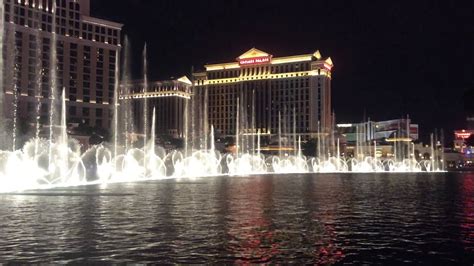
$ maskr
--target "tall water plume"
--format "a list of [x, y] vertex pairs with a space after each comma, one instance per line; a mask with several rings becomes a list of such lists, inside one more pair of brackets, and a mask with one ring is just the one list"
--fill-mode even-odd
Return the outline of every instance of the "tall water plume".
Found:
[[[3, 80], [4, 67], [4, 63], [3, 56], [0, 56], [0, 134], [4, 134], [5, 130], [4, 102], [5, 100], [4, 79]], [[5, 31], [5, 13], [4, 6], [5, 8], [4, 0], [0, 0], [0, 52], [3, 52], [4, 35]], [[0, 144], [0, 149], [5, 148], [7, 147], [1, 147], [5, 145], [4, 144]], [[3, 136], [0, 135], [2, 138]]]
[[195, 149], [196, 129], [195, 115], [196, 101], [197, 100], [196, 89], [193, 83], [192, 90], [192, 97], [190, 103], [190, 108], [189, 113], [188, 111], [190, 118], [189, 125], [190, 133], [189, 131], [190, 139], [188, 142], [188, 146], [190, 141], [192, 147], [188, 147], [189, 150], [192, 151]]
[[120, 55], [119, 50], [116, 51], [115, 68], [115, 77], [114, 75], [115, 80], [114, 85], [113, 114], [113, 130], [112, 134], [113, 138], [113, 142], [114, 158], [117, 158], [118, 152], [117, 150], [119, 145], [119, 140], [118, 138], [120, 134], [119, 125], [119, 91], [120, 87], [119, 78], [119, 65], [120, 61], [119, 59]]
[[[125, 140], [124, 142], [126, 151], [133, 147], [133, 140], [132, 138], [135, 133], [135, 124], [133, 112], [132, 101], [129, 97], [122, 99], [120, 103], [120, 111], [123, 115], [123, 132], [125, 132]], [[128, 36], [125, 36], [124, 40], [123, 51], [123, 60], [121, 78], [121, 86], [119, 90], [123, 96], [129, 96], [131, 93], [129, 84], [131, 79], [130, 75], [131, 71], [130, 50], [130, 44]]]
[[214, 138], [215, 140], [214, 131], [214, 127], [215, 126], [211, 125], [210, 136], [210, 151], [213, 152], [215, 151], [215, 142]]
[[208, 93], [208, 89], [206, 86], [204, 90], [203, 109], [203, 116], [202, 120], [203, 126], [203, 145], [204, 149], [208, 149], [209, 148], [208, 145], [208, 100], [209, 96]]
[[[5, 94], [8, 89], [12, 95], [12, 107], [11, 111], [12, 119], [12, 131], [10, 132], [2, 131], [6, 134], [11, 134], [11, 147], [14, 152], [18, 147], [18, 116], [18, 111], [19, 89], [17, 80], [19, 79], [20, 73], [19, 69], [20, 65], [17, 59], [19, 53], [18, 50], [15, 39], [16, 39], [16, 35], [15, 31], [11, 28], [7, 30], [7, 24], [6, 24], [0, 28], [4, 29], [5, 26], [3, 39], [7, 44], [6, 57], [9, 64], [8, 66], [3, 66], [3, 84], [5, 84]], [[10, 14], [14, 14], [14, 5], [10, 5]], [[3, 117], [3, 111], [6, 111], [0, 107], [0, 121]], [[14, 23], [14, 16], [10, 16], [9, 23]], [[0, 41], [0, 45], [4, 45]], [[3, 144], [7, 144], [6, 140]], [[12, 86], [9, 89], [8, 86]], [[2, 105], [1, 100], [0, 105]]]
[[191, 100], [185, 100], [184, 105], [184, 117], [183, 121], [184, 125], [183, 142], [183, 146], [184, 156], [186, 157], [188, 156], [188, 152], [189, 146], [188, 148], [189, 142], [189, 126], [190, 128], [189, 121], [189, 115], [190, 117], [189, 108], [189, 101]]
[[[148, 125], [148, 111], [147, 96], [146, 94], [148, 90], [147, 63], [147, 44], [145, 43], [143, 51], [143, 91], [144, 95], [143, 102], [143, 126], [144, 146], [144, 150], [146, 149], [147, 141], [148, 141], [147, 137]], [[144, 164], [144, 169], [146, 169], [147, 155], [146, 151], [145, 153]]]
[[251, 124], [251, 128], [252, 132], [251, 133], [251, 145], [252, 155], [255, 156], [256, 147], [255, 146], [255, 135], [257, 131], [256, 120], [256, 108], [255, 89], [253, 89], [252, 92], [252, 109]]
[[[30, 79], [30, 83], [32, 82], [34, 83], [29, 85], [34, 88], [34, 94], [36, 102], [36, 111], [35, 116], [36, 114], [35, 133], [35, 155], [38, 154], [39, 142], [41, 127], [41, 123], [44, 121], [41, 121], [42, 101], [42, 56], [42, 38], [39, 30], [36, 30], [35, 33], [34, 43], [32, 43], [30, 38], [30, 47], [35, 47], [35, 73], [34, 77], [36, 78], [32, 81]], [[36, 17], [37, 25], [40, 25], [40, 21], [41, 19], [40, 14], [36, 13], [37, 19]], [[50, 125], [51, 129], [52, 131], [52, 125]]]
[[240, 147], [239, 149], [240, 142], [239, 144], [240, 132], [240, 99], [241, 98], [237, 97], [236, 106], [236, 119], [235, 138], [236, 156], [238, 159], [239, 151]]
[[192, 66], [191, 71], [191, 98], [188, 105], [188, 109], [187, 113], [188, 117], [188, 122], [186, 125], [188, 129], [188, 140], [186, 141], [187, 151], [184, 152], [188, 152], [188, 150], [193, 151], [195, 147], [195, 140], [196, 136], [195, 135], [196, 130], [195, 129], [196, 125], [195, 121], [196, 111], [196, 106], [197, 96], [196, 89], [194, 85], [195, 81], [194, 80], [194, 69]]
[[297, 128], [296, 117], [296, 109], [294, 106], [293, 111], [293, 145], [294, 155], [296, 156], [298, 155], [297, 144], [297, 131], [296, 126]]
[[279, 152], [279, 157], [282, 157], [282, 127], [281, 111], [279, 111], [278, 114], [278, 136]]
[[156, 129], [156, 111], [154, 106], [153, 108], [151, 125], [150, 140], [150, 151], [149, 149], [150, 156], [153, 156], [155, 153], [155, 147]]
[[53, 1], [51, 12], [52, 20], [52, 32], [50, 40], [50, 62], [49, 66], [50, 74], [50, 88], [49, 97], [50, 101], [49, 110], [49, 139], [50, 143], [49, 148], [49, 164], [53, 163], [52, 162], [52, 157], [53, 147], [52, 142], [54, 138], [54, 125], [58, 125], [57, 108], [57, 102], [59, 99], [58, 95], [57, 82], [57, 68], [58, 64], [57, 59], [57, 29], [56, 16], [57, 10], [56, 1]]

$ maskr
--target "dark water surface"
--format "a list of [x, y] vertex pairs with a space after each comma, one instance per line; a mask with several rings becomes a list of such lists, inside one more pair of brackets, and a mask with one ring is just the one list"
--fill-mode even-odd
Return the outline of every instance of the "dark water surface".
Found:
[[383, 263], [465, 264], [474, 265], [474, 173], [425, 174], [337, 174], [271, 175], [244, 177], [212, 177], [193, 180], [170, 180], [136, 183], [113, 184], [106, 187], [90, 186], [18, 194], [0, 195], [0, 262], [53, 262], [66, 263], [111, 262], [214, 263], [222, 262], [341, 263]]

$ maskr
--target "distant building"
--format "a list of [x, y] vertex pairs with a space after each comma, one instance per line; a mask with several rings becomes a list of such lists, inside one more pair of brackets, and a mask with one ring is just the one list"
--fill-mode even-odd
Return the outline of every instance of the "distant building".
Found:
[[348, 142], [356, 142], [357, 140], [368, 141], [388, 141], [405, 140], [409, 141], [418, 140], [419, 136], [419, 128], [418, 124], [412, 124], [410, 119], [393, 119], [395, 120], [379, 121], [371, 121], [359, 123], [341, 124], [337, 124], [336, 128], [338, 133], [342, 134]]
[[454, 133], [454, 150], [463, 154], [464, 154], [468, 152], [472, 152], [467, 148], [469, 148], [466, 143], [466, 139], [470, 137], [474, 133], [474, 129], [463, 129], [461, 130], [455, 130]]
[[472, 156], [473, 149], [466, 143], [466, 139], [468, 139], [474, 132], [474, 108], [472, 102], [474, 99], [474, 88], [468, 88], [464, 93], [463, 97], [465, 122], [463, 128], [454, 131], [454, 137], [453, 146], [454, 150], [462, 154], [467, 159], [472, 162]]
[[56, 87], [59, 95], [64, 87], [66, 95], [68, 119], [71, 123], [84, 121], [89, 126], [104, 128], [109, 128], [111, 120], [111, 110], [114, 93], [115, 73], [116, 61], [120, 53], [121, 24], [96, 18], [90, 17], [90, 0], [57, 0], [55, 9], [51, 0], [4, 0], [5, 15], [4, 58], [4, 85], [6, 96], [4, 110], [7, 117], [12, 118], [14, 114], [14, 105], [18, 106], [17, 117], [23, 121], [34, 121], [38, 113], [43, 124], [48, 124], [48, 114], [51, 103], [50, 89], [52, 85], [50, 76], [51, 68], [54, 64], [50, 51], [54, 49], [53, 32], [57, 35], [56, 45], [57, 49], [57, 78]]
[[122, 94], [120, 97], [120, 105], [130, 104], [132, 108], [132, 114], [134, 125], [136, 128], [135, 132], [143, 134], [145, 124], [144, 111], [145, 99], [147, 108], [147, 129], [150, 131], [153, 111], [155, 107], [156, 118], [155, 125], [157, 135], [167, 135], [179, 138], [184, 138], [186, 128], [185, 113], [190, 107], [188, 105], [192, 95], [191, 93], [192, 83], [186, 76], [180, 77], [182, 78], [160, 81], [148, 82], [146, 89], [143, 81], [135, 81], [126, 86], [129, 93]]
[[333, 63], [331, 58], [323, 58], [319, 51], [309, 54], [277, 57], [257, 49], [253, 48], [238, 57], [233, 62], [204, 65], [206, 71], [194, 73], [193, 78], [195, 89], [195, 100], [202, 103], [203, 108], [202, 116], [208, 124], [201, 125], [204, 132], [207, 132], [212, 124], [217, 133], [223, 135], [235, 135], [238, 122], [240, 133], [249, 135], [259, 132], [265, 135], [274, 136], [281, 132], [285, 135], [292, 135], [294, 131], [304, 139], [310, 137], [320, 131], [328, 131], [332, 128], [331, 83]]
[[[412, 124], [410, 119], [398, 119], [383, 121], [370, 121], [359, 123], [353, 123], [337, 124], [336, 129], [337, 135], [340, 136], [340, 141], [346, 152], [353, 154], [361, 153], [376, 154], [377, 157], [390, 157], [395, 156], [395, 153], [405, 155], [412, 152], [408, 144], [410, 144], [419, 139], [419, 128], [418, 124]], [[398, 146], [398, 151], [396, 150]]]

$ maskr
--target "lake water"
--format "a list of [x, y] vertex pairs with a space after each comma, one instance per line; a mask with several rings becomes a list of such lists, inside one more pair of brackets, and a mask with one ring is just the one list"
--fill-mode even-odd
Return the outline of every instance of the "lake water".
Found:
[[112, 184], [106, 187], [89, 186], [14, 194], [0, 195], [0, 263], [47, 262], [70, 263], [121, 262], [204, 263], [244, 262], [257, 263], [377, 263], [474, 264], [474, 174], [468, 173], [415, 174], [328, 174], [270, 175], [239, 177], [209, 177], [190, 180], [168, 180], [133, 183]]

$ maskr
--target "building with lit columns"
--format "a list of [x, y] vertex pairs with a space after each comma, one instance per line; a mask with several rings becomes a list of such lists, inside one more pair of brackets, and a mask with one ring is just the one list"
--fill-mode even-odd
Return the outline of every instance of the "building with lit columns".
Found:
[[235, 135], [238, 123], [240, 134], [253, 134], [260, 132], [267, 135], [273, 136], [280, 132], [287, 135], [295, 133], [305, 138], [309, 138], [318, 132], [328, 132], [333, 126], [331, 111], [331, 80], [333, 63], [330, 57], [323, 58], [319, 51], [308, 54], [278, 57], [260, 50], [252, 48], [231, 62], [204, 65], [205, 71], [193, 73], [196, 100], [203, 103], [204, 109], [202, 116], [207, 118], [208, 124], [203, 126], [206, 131], [213, 124], [216, 134], [229, 135]]
[[[128, 129], [128, 131], [134, 131], [142, 134], [145, 130], [145, 115], [147, 116], [147, 131], [151, 128], [153, 109], [155, 109], [155, 133], [159, 135], [168, 135], [177, 138], [185, 138], [187, 120], [185, 114], [190, 106], [188, 106], [192, 95], [191, 91], [192, 87], [191, 81], [185, 76], [181, 78], [149, 82], [146, 84], [142, 81], [134, 81], [127, 85], [122, 90], [127, 92], [120, 95], [120, 102], [121, 108], [124, 108], [129, 104], [131, 108], [131, 117], [135, 126], [135, 130]], [[122, 109], [121, 114], [127, 111]], [[147, 108], [145, 113], [145, 103]], [[121, 117], [125, 120], [125, 115]]]

